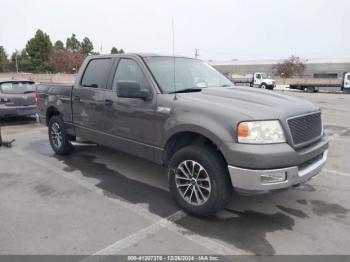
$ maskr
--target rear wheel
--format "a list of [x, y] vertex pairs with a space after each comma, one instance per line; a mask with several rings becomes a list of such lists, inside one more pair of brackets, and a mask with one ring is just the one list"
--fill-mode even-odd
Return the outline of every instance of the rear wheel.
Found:
[[51, 146], [55, 153], [61, 155], [65, 155], [69, 154], [72, 150], [72, 146], [69, 139], [70, 137], [67, 133], [64, 123], [60, 115], [55, 115], [50, 119], [48, 127], [48, 131], [49, 139]]
[[316, 91], [315, 87], [311, 86], [307, 87], [304, 87], [304, 92], [312, 93], [316, 92]]
[[178, 205], [190, 214], [200, 217], [204, 217], [211, 216], [222, 209], [226, 205], [230, 198], [232, 191], [232, 187], [225, 162], [220, 157], [214, 150], [208, 147], [200, 146], [187, 146], [176, 152], [172, 158], [169, 165], [169, 179], [170, 189], [173, 196]]

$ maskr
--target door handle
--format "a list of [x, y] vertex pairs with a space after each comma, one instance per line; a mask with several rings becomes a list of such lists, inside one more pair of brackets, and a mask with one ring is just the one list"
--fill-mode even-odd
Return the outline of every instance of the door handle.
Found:
[[73, 99], [75, 101], [80, 101], [80, 97], [78, 96], [74, 96]]
[[113, 101], [108, 99], [105, 100], [105, 105], [108, 106], [112, 105], [113, 103]]

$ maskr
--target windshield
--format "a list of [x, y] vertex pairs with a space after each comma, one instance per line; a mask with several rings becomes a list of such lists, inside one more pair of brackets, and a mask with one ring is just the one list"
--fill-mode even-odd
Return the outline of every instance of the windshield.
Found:
[[261, 73], [262, 80], [263, 79], [267, 79], [267, 75], [265, 73]]
[[35, 92], [35, 87], [34, 83], [30, 82], [7, 82], [5, 83], [1, 83], [0, 86], [0, 91], [5, 94], [19, 94], [30, 93]]
[[[190, 89], [199, 89], [213, 87], [222, 87], [233, 86], [233, 83], [209, 65], [199, 60], [187, 58], [160, 57], [149, 57], [144, 59], [160, 87], [164, 93], [170, 93], [172, 92]], [[175, 66], [175, 80], [174, 77], [174, 64]]]

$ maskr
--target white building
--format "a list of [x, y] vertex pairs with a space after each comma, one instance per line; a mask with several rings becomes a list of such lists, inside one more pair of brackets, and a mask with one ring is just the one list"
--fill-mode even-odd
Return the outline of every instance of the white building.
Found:
[[[284, 60], [240, 60], [218, 61], [211, 60], [208, 62], [218, 70], [224, 74], [243, 75], [250, 73], [257, 72], [264, 72], [273, 77], [274, 73], [273, 66], [280, 62]], [[342, 77], [344, 72], [350, 72], [350, 58], [333, 58], [331, 59], [302, 59], [301, 61], [306, 64], [306, 69], [304, 73], [305, 76], [312, 77], [333, 78]]]

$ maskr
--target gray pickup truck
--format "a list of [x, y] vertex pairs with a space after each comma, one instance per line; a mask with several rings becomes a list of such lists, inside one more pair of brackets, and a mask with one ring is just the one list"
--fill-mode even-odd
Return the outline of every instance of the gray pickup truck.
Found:
[[134, 155], [167, 167], [170, 189], [176, 202], [188, 213], [198, 216], [209, 216], [214, 214], [225, 206], [229, 200], [232, 190], [244, 193], [254, 194], [289, 188], [306, 182], [320, 172], [327, 158], [328, 141], [323, 132], [320, 109], [304, 100], [270, 91], [236, 86], [210, 66], [200, 60], [182, 57], [173, 57], [150, 54], [123, 54], [119, 55], [91, 56], [86, 59], [80, 69], [74, 85], [38, 85], [39, 113], [41, 122], [47, 125], [50, 144], [57, 154], [69, 154], [72, 150], [71, 141], [78, 137]]

